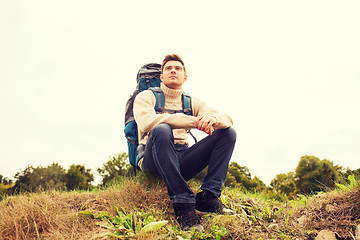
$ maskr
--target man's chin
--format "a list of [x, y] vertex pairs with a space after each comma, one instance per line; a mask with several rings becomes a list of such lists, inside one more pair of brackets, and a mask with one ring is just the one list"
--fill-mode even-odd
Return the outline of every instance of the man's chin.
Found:
[[181, 89], [182, 87], [182, 85], [176, 84], [167, 83], [166, 85], [165, 83], [166, 87], [173, 89]]

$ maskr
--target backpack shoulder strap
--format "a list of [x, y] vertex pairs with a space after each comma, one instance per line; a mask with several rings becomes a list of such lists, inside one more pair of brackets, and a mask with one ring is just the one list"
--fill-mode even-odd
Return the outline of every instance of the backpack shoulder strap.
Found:
[[153, 93], [156, 100], [155, 106], [154, 108], [156, 113], [161, 113], [164, 111], [166, 111], [174, 113], [181, 112], [187, 115], [193, 115], [192, 110], [192, 105], [191, 96], [187, 93], [183, 92], [182, 94], [183, 110], [172, 110], [166, 109], [164, 108], [165, 104], [165, 96], [163, 92], [160, 87], [153, 87], [149, 88]]
[[192, 110], [192, 105], [191, 96], [187, 93], [183, 92], [182, 96], [183, 104], [183, 110], [185, 114], [193, 116], [191, 115], [193, 115]]
[[[193, 116], [192, 107], [192, 101], [191, 97], [188, 93], [184, 92], [183, 92], [182, 96], [183, 100], [183, 112], [188, 115]], [[198, 142], [196, 138], [192, 133], [190, 129], [187, 132], [191, 135], [194, 140], [195, 144], [196, 143]]]
[[155, 106], [155, 112], [160, 113], [164, 110], [165, 102], [165, 96], [163, 92], [160, 87], [152, 87], [148, 89], [153, 92], [153, 93], [155, 97], [156, 101]]

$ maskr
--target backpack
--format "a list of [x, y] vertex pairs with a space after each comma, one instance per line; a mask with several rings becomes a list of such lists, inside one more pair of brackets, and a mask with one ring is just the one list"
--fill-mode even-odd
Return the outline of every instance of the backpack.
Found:
[[133, 104], [136, 96], [141, 92], [145, 90], [149, 89], [153, 92], [156, 99], [156, 103], [154, 109], [159, 114], [165, 111], [172, 113], [183, 113], [188, 115], [192, 115], [192, 109], [191, 98], [188, 94], [183, 92], [182, 96], [183, 106], [183, 110], [172, 110], [164, 108], [165, 102], [165, 97], [160, 87], [161, 79], [160, 80], [161, 69], [161, 65], [156, 63], [149, 63], [151, 64], [146, 64], [139, 69], [137, 76], [137, 85], [135, 90], [128, 100], [126, 104], [125, 111], [125, 129], [124, 127], [125, 136], [127, 139], [128, 151], [129, 163], [136, 169], [138, 169], [138, 162], [141, 157], [138, 150], [139, 143], [138, 138], [138, 131], [137, 124], [134, 118], [133, 111]]

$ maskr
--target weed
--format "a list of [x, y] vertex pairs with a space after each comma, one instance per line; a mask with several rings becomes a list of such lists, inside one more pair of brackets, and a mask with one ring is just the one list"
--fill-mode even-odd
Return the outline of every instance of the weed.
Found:
[[91, 212], [87, 211], [82, 211], [78, 213], [81, 215], [85, 215], [89, 216], [94, 219], [103, 220], [98, 225], [111, 231], [106, 235], [118, 238], [134, 238], [149, 232], [158, 230], [169, 222], [165, 220], [161, 221], [155, 221], [155, 218], [149, 213], [141, 211], [127, 213], [123, 208], [121, 212], [116, 206], [117, 216], [111, 216], [107, 211], [101, 212], [96, 216]]
[[294, 214], [293, 213], [290, 209], [288, 213], [284, 215], [284, 222], [286, 227], [288, 227], [289, 223], [289, 221], [290, 217]]
[[337, 187], [344, 191], [348, 191], [355, 188], [359, 186], [358, 182], [355, 177], [354, 175], [349, 175], [348, 178], [349, 183], [348, 185], [344, 185], [339, 183], [335, 183]]

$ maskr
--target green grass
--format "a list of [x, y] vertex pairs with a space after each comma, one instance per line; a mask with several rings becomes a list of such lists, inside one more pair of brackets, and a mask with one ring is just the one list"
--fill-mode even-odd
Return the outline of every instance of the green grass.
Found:
[[[171, 203], [168, 198], [166, 189], [161, 181], [144, 177], [139, 177], [131, 179], [125, 179], [101, 189], [95, 189], [91, 191], [78, 191], [66, 192], [54, 191], [6, 197], [0, 202], [0, 239], [315, 239], [316, 234], [322, 229], [336, 227], [342, 231], [337, 230], [345, 240], [350, 236], [359, 222], [355, 220], [344, 219], [336, 222], [331, 222], [331, 218], [339, 219], [340, 214], [352, 215], [354, 219], [360, 219], [359, 188], [355, 180], [346, 185], [339, 186], [337, 190], [313, 196], [306, 196], [300, 195], [294, 200], [283, 202], [272, 199], [269, 195], [263, 192], [258, 193], [246, 192], [238, 188], [225, 188], [221, 198], [226, 206], [236, 211], [236, 215], [226, 215], [208, 214], [201, 217], [206, 232], [200, 233], [193, 231], [181, 231], [174, 217]], [[199, 184], [191, 180], [190, 185], [195, 192], [199, 190]], [[298, 219], [304, 215], [306, 219], [305, 223], [300, 224]], [[314, 224], [321, 221], [321, 218], [327, 221], [327, 225]]]

